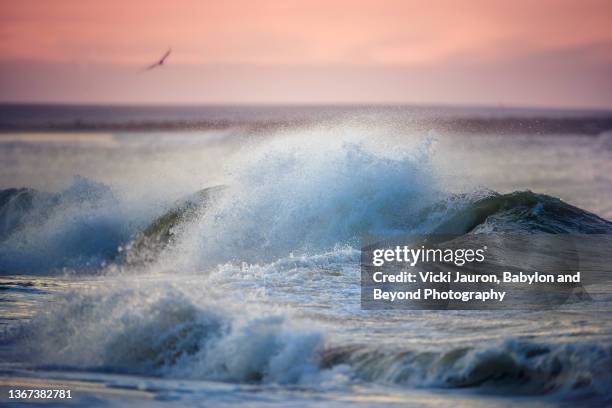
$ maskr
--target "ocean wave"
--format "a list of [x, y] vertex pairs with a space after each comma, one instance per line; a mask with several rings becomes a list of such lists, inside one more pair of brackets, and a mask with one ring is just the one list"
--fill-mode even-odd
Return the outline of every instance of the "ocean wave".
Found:
[[9, 189], [0, 191], [0, 273], [34, 273], [43, 274], [59, 270], [74, 269], [84, 272], [97, 270], [115, 258], [121, 244], [129, 241], [134, 231], [139, 225], [136, 218], [131, 218], [115, 197], [108, 186], [77, 176], [72, 185], [67, 189], [58, 193], [50, 193], [27, 189]]
[[[213, 200], [205, 206], [200, 206], [188, 222], [172, 223], [172, 249], [163, 253], [163, 269], [204, 270], [226, 262], [269, 263], [291, 255], [312, 254], [331, 250], [339, 245], [349, 245], [357, 249], [367, 236], [482, 233], [486, 232], [602, 234], [612, 233], [612, 223], [557, 198], [527, 191], [502, 194], [486, 190], [477, 190], [463, 194], [450, 193], [431, 161], [433, 139], [427, 138], [410, 148], [400, 149], [340, 135], [334, 140], [325, 142], [315, 133], [297, 141], [293, 138], [276, 138], [256, 147], [247, 147], [248, 154], [238, 154], [240, 159], [229, 166], [231, 173], [227, 188], [217, 191]], [[205, 189], [199, 196], [207, 195]]]
[[411, 149], [390, 151], [383, 146], [370, 146], [367, 141], [348, 141], [341, 138], [322, 147], [321, 141], [314, 137], [309, 143], [282, 138], [274, 139], [240, 157], [231, 167], [229, 186], [206, 188], [178, 202], [165, 213], [152, 221], [137, 209], [127, 210], [108, 186], [78, 177], [71, 187], [61, 193], [45, 193], [27, 189], [9, 189], [0, 191], [0, 271], [7, 273], [46, 273], [67, 268], [85, 272], [95, 271], [108, 264], [126, 265], [157, 263], [157, 269], [194, 271], [208, 269], [224, 262], [268, 263], [295, 254], [319, 253], [343, 244], [357, 248], [364, 237], [390, 235], [494, 233], [541, 233], [608, 234], [612, 232], [612, 223], [557, 198], [527, 191], [504, 194], [483, 190], [460, 194], [448, 193], [430, 161], [431, 139]]
[[456, 211], [450, 213], [448, 217], [437, 227], [434, 233], [451, 233], [455, 234], [478, 233], [540, 233], [563, 234], [608, 234], [612, 232], [612, 223], [594, 214], [564, 202], [558, 198], [526, 191], [518, 191], [513, 193], [503, 194], [492, 192], [486, 192], [479, 197], [462, 195], [453, 198], [452, 201], [458, 201], [463, 203], [455, 206]]
[[[388, 224], [384, 228], [374, 227], [368, 220], [342, 219], [341, 208], [327, 211], [338, 211], [338, 222], [335, 226], [320, 220], [333, 218], [329, 213], [313, 215], [311, 221], [305, 224], [307, 231], [299, 231], [297, 225], [275, 225], [272, 229], [282, 227], [294, 232], [293, 245], [284, 247], [282, 251], [273, 252], [279, 261], [296, 252], [291, 262], [296, 262], [300, 255], [313, 253], [322, 250], [330, 250], [339, 245], [351, 245], [357, 248], [362, 239], [372, 234], [385, 235], [447, 234], [460, 235], [466, 234], [497, 233], [517, 234], [525, 233], [566, 234], [612, 234], [612, 223], [594, 214], [564, 202], [557, 198], [528, 191], [522, 191], [505, 194], [487, 191], [448, 196], [426, 207], [418, 206], [418, 218], [422, 223]], [[197, 222], [197, 211], [204, 211], [204, 204], [193, 207], [176, 207], [154, 222], [129, 246], [131, 259], [140, 260], [145, 258], [150, 261], [159, 256], [160, 251], [178, 240], [182, 231], [187, 230], [192, 234], [193, 226], [189, 222]], [[248, 245], [266, 254], [274, 250], [272, 238], [255, 237], [253, 231], [232, 231], [229, 237], [243, 239], [245, 233], [254, 238], [246, 243], [231, 241], [231, 245]], [[218, 261], [239, 260], [260, 261], [262, 256], [239, 258], [247, 253], [241, 248], [227, 246], [231, 256], [217, 258]], [[197, 195], [202, 202], [209, 202], [211, 190], [205, 189]], [[393, 213], [385, 215], [394, 222], [403, 217]], [[213, 192], [216, 197], [221, 197], [225, 189], [215, 188]], [[401, 209], [399, 213], [410, 214], [410, 210]], [[317, 224], [324, 224], [323, 228], [315, 231]], [[269, 233], [272, 228], [266, 228], [263, 234]], [[331, 235], [317, 236], [318, 232]], [[199, 247], [208, 255], [207, 248]], [[369, 219], [369, 213], [362, 216]], [[265, 249], [259, 246], [266, 243]]]
[[476, 346], [468, 345], [444, 351], [432, 351], [379, 349], [368, 346], [345, 346], [326, 349], [321, 360], [321, 368], [330, 368], [340, 365], [347, 365], [352, 368], [355, 377], [363, 381], [386, 383], [414, 387], [457, 388], [476, 388], [496, 393], [535, 395], [558, 393], [587, 397], [596, 396], [610, 399], [608, 374], [612, 366], [612, 347], [598, 344], [556, 344], [536, 343], [518, 339], [508, 339], [496, 344]]
[[105, 372], [116, 372], [167, 377], [242, 382], [296, 383], [317, 372], [316, 350], [322, 345], [322, 336], [316, 329], [302, 327], [282, 312], [257, 314], [258, 306], [254, 304], [252, 312], [243, 312], [222, 301], [214, 304], [209, 295], [204, 298], [170, 286], [159, 289], [154, 284], [144, 285], [125, 281], [100, 288], [82, 289], [57, 297], [52, 304], [39, 311], [32, 321], [4, 334], [2, 343], [19, 343], [21, 354], [15, 357], [39, 367], [83, 369]]
[[220, 198], [193, 223], [185, 228], [184, 239], [177, 244], [182, 259], [190, 259], [194, 268], [236, 259], [249, 262], [268, 262], [298, 251], [305, 252], [331, 248], [338, 244], [356, 243], [362, 234], [425, 228], [429, 220], [419, 217], [419, 210], [445, 196], [432, 170], [427, 153], [418, 149], [389, 155], [368, 146], [366, 142], [347, 142], [340, 138], [323, 146], [317, 138], [304, 143], [290, 139], [281, 138], [272, 140], [232, 165], [232, 178]]
[[310, 321], [297, 318], [287, 310], [264, 308], [260, 305], [239, 308], [221, 300], [214, 302], [215, 290], [211, 288], [206, 296], [166, 283], [160, 290], [160, 282], [138, 283], [125, 281], [64, 294], [40, 311], [32, 321], [1, 337], [2, 343], [20, 343], [19, 353], [12, 357], [38, 368], [88, 370], [102, 372], [135, 374], [175, 379], [210, 380], [246, 383], [289, 384], [328, 387], [331, 380], [335, 386], [371, 383], [410, 388], [469, 388], [488, 393], [516, 395], [559, 395], [564, 397], [609, 399], [609, 373], [612, 366], [612, 348], [608, 345], [584, 343], [568, 344], [511, 338], [498, 342], [478, 344], [458, 344], [442, 350], [354, 344], [335, 344], [333, 336], [323, 336], [323, 331]]

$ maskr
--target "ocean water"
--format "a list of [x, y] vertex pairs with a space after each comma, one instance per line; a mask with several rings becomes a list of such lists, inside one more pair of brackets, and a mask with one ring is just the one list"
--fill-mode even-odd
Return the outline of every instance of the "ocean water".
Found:
[[0, 402], [11, 407], [37, 403], [7, 399], [9, 388], [69, 388], [74, 398], [52, 403], [82, 406], [467, 406], [604, 406], [612, 404], [612, 283], [609, 278], [586, 288], [592, 299], [542, 310], [438, 311], [367, 311], [360, 308], [360, 236], [380, 233], [429, 234], [451, 224], [455, 235], [488, 232], [609, 235], [612, 229], [612, 113], [490, 108], [334, 107], [136, 107], [2, 106], [0, 112]]

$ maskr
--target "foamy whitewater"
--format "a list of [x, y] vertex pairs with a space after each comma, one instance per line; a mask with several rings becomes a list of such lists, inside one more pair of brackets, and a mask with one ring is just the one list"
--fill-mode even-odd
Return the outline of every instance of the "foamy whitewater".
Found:
[[[0, 197], [0, 377], [3, 391], [13, 384], [33, 388], [59, 383], [73, 390], [73, 405], [148, 406], [470, 406], [554, 405], [605, 406], [612, 403], [612, 283], [587, 288], [592, 300], [540, 311], [363, 311], [360, 304], [360, 244], [362, 237], [375, 234], [482, 233], [612, 234], [612, 144], [609, 130], [594, 134], [514, 131], [454, 131], [448, 120], [467, 115], [485, 121], [506, 114], [518, 122], [540, 114], [561, 122], [565, 116], [558, 112], [403, 111], [395, 109], [278, 112], [272, 109], [259, 111], [214, 110], [211, 117], [236, 119], [222, 125], [162, 131], [117, 129], [77, 132], [69, 122], [26, 124], [34, 130], [0, 134], [0, 158], [3, 163]], [[430, 124], [445, 117], [445, 127]], [[63, 116], [78, 115], [67, 107]], [[88, 121], [97, 116], [87, 111]]]

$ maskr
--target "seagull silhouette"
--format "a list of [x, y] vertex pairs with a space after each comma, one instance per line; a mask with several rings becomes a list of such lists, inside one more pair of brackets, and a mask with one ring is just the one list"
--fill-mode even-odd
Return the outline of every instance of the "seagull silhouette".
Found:
[[163, 65], [170, 54], [172, 50], [169, 48], [163, 56], [156, 62], [144, 68], [143, 71], [144, 72], [154, 69]]

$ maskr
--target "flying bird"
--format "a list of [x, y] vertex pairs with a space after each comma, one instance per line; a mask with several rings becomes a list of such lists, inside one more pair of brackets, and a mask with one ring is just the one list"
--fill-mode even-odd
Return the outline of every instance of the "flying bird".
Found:
[[143, 69], [143, 72], [151, 70], [161, 66], [164, 65], [165, 61], [168, 57], [172, 51], [170, 47], [163, 56], [156, 62], [148, 66]]

